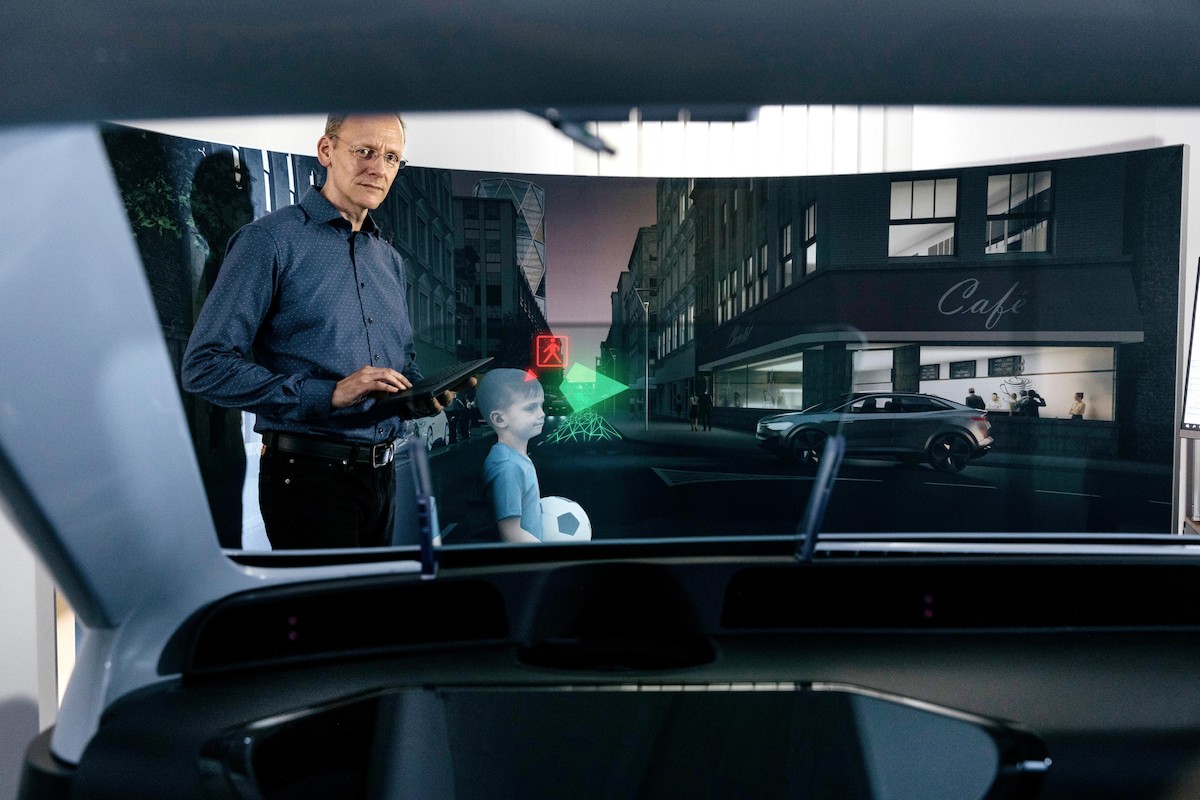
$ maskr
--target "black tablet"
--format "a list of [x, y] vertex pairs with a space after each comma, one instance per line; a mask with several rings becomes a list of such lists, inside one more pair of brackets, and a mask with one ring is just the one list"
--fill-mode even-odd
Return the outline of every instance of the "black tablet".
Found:
[[462, 362], [443, 368], [432, 374], [424, 377], [413, 385], [410, 389], [386, 396], [382, 402], [417, 402], [435, 397], [445, 391], [454, 388], [473, 375], [485, 369], [495, 358], [489, 357], [470, 361]]

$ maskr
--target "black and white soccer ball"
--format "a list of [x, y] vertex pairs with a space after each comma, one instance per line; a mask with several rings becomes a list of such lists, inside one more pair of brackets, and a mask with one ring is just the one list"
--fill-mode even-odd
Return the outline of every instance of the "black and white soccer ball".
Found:
[[592, 533], [590, 519], [579, 504], [569, 499], [557, 496], [541, 497], [542, 523], [542, 541], [547, 542], [578, 541], [590, 541]]

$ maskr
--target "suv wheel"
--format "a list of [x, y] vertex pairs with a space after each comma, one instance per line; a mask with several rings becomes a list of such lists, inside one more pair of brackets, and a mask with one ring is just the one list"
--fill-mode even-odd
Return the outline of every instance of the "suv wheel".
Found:
[[929, 460], [932, 466], [939, 471], [952, 472], [960, 471], [966, 467], [970, 460], [971, 454], [970, 444], [962, 436], [955, 434], [941, 434], [934, 439], [929, 449]]
[[814, 466], [819, 462], [827, 438], [825, 434], [817, 430], [805, 430], [796, 434], [791, 441], [791, 451], [795, 462], [803, 466]]

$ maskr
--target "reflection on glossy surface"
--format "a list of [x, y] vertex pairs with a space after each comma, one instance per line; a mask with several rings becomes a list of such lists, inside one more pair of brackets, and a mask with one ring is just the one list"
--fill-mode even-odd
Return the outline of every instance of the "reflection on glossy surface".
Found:
[[545, 689], [416, 689], [385, 693], [256, 723], [207, 745], [203, 770], [214, 787], [226, 780], [241, 791], [220, 796], [265, 798], [422, 798], [429, 800], [508, 797], [547, 798], [769, 798], [798, 797], [849, 800], [967, 800], [1032, 796], [1049, 764], [1037, 739], [982, 719], [843, 686], [772, 684], [568, 686]]

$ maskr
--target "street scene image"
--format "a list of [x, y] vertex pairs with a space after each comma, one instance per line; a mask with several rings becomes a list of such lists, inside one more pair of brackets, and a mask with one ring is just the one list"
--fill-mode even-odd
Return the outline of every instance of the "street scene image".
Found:
[[[490, 174], [415, 167], [403, 169], [371, 218], [405, 263], [405, 302], [415, 335], [416, 360], [425, 374], [462, 362], [491, 357], [490, 370], [516, 370], [539, 405], [526, 444], [544, 506], [542, 541], [795, 535], [831, 439], [846, 444], [823, 522], [833, 532], [1167, 533], [1171, 530], [1178, 357], [1182, 148], [1162, 148], [1090, 157], [912, 173], [751, 178], [643, 179]], [[245, 150], [113, 126], [104, 135], [154, 296], [169, 351], [178, 365], [197, 315], [220, 271], [227, 240], [242, 224], [299, 200], [325, 178], [312, 157]], [[429, 456], [444, 545], [500, 541], [483, 465], [507, 434], [470, 389], [440, 413], [415, 420], [411, 431]], [[257, 513], [257, 458], [263, 444], [250, 413], [218, 407], [181, 392], [219, 536], [226, 547], [267, 548]]]

